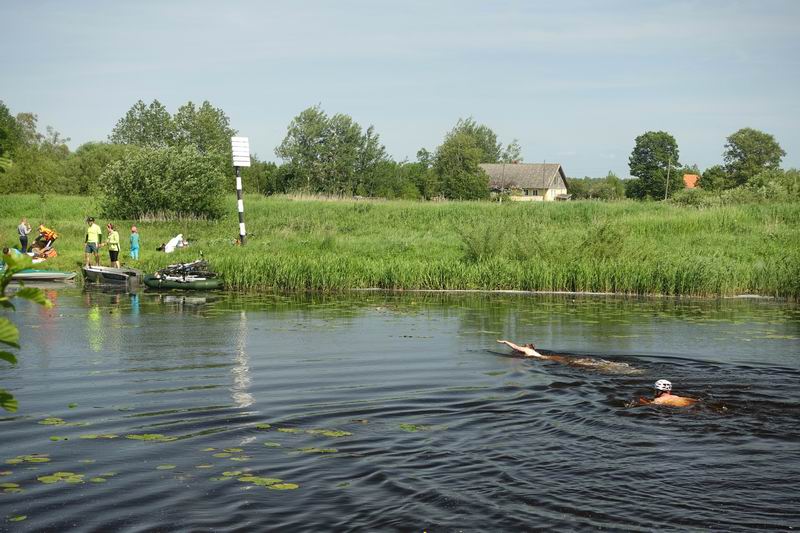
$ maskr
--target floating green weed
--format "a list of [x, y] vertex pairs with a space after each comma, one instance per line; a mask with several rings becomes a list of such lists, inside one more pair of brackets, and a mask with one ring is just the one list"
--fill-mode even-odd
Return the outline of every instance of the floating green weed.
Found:
[[[98, 439], [114, 439], [119, 437], [119, 435], [113, 434], [85, 434], [78, 437], [81, 439], [93, 440]], [[132, 438], [129, 435], [128, 438]]]
[[281, 447], [281, 444], [276, 442], [265, 442], [264, 445], [266, 447], [272, 448], [276, 448]]
[[232, 456], [232, 454], [227, 452], [218, 452], [220, 453], [215, 453], [214, 452], [213, 457], [220, 458], [227, 458]]
[[7, 488], [19, 488], [19, 485], [16, 483], [7, 482], [3, 483], [0, 483], [0, 488], [6, 489]]
[[260, 423], [255, 425], [255, 428], [261, 430], [267, 430], [271, 428], [272, 427], [271, 424], [265, 423]]
[[344, 481], [346, 482], [341, 482], [337, 484], [336, 485], [337, 488], [347, 488], [351, 486], [350, 482], [348, 482]]
[[177, 440], [177, 437], [167, 436], [160, 434], [130, 434], [125, 436], [128, 439], [145, 441], [162, 442], [169, 442]]
[[221, 474], [225, 477], [235, 477], [239, 476], [243, 474], [243, 471], [239, 470], [234, 470], [236, 471], [226, 471]]
[[67, 405], [68, 408], [73, 409], [77, 407], [79, 405], [76, 403], [71, 403]]
[[223, 450], [224, 452], [235, 453], [241, 452], [244, 450], [241, 448], [226, 448]]
[[106, 478], [102, 477], [93, 477], [88, 480], [92, 483], [104, 483], [108, 480]]
[[172, 464], [161, 464], [163, 465], [159, 465], [155, 468], [158, 470], [168, 470], [175, 469], [176, 467], [176, 465]]
[[68, 440], [68, 438], [63, 436], [52, 436], [48, 438], [51, 441], [55, 441], [53, 442]]
[[8, 518], [9, 523], [10, 522], [19, 522], [23, 521], [27, 519], [27, 515], [15, 515], [17, 516], [12, 516]]
[[288, 433], [293, 434], [302, 432], [302, 430], [294, 428], [278, 428], [277, 431], [284, 433]]
[[216, 448], [212, 447], [208, 447], [206, 448], [205, 448], [201, 451], [207, 452], [216, 451]]
[[198, 464], [200, 465], [196, 465], [195, 468], [202, 469], [206, 469], [213, 468], [213, 465], [209, 464]]

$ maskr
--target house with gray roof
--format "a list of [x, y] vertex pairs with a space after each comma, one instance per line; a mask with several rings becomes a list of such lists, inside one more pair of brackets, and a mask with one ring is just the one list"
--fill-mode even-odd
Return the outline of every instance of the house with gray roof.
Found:
[[509, 194], [510, 200], [521, 201], [544, 201], [565, 200], [569, 199], [566, 175], [561, 165], [557, 163], [496, 163], [496, 164], [479, 164], [489, 177], [489, 185], [492, 192], [500, 194]]

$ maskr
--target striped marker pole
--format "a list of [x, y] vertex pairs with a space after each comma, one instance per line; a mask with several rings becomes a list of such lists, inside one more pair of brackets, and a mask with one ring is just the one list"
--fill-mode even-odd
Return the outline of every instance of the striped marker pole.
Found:
[[244, 218], [243, 196], [242, 187], [242, 182], [240, 174], [240, 166], [235, 166], [236, 176], [237, 202], [238, 206], [239, 228], [240, 244], [244, 246], [245, 242], [246, 234]]
[[249, 139], [246, 137], [231, 137], [231, 143], [233, 163], [235, 168], [239, 225], [239, 238], [241, 246], [245, 244], [246, 233], [244, 219], [243, 195], [242, 190], [242, 183], [240, 171], [240, 167], [250, 167]]

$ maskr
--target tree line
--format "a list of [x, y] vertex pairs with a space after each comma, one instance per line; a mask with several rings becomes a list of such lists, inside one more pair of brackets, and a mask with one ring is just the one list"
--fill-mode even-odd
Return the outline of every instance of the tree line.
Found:
[[[197, 214], [214, 217], [223, 211], [218, 201], [231, 178], [230, 137], [237, 133], [224, 111], [205, 100], [200, 106], [188, 101], [171, 114], [157, 99], [148, 104], [138, 100], [117, 122], [105, 142], [87, 142], [71, 153], [65, 137], [49, 126], [41, 133], [34, 113], [13, 114], [0, 100], [0, 193], [23, 192], [99, 195], [106, 204], [133, 217], [156, 213]], [[288, 125], [285, 137], [275, 151], [282, 164], [265, 161], [253, 154], [251, 166], [242, 170], [246, 191], [270, 194], [304, 191], [315, 194], [410, 199], [485, 199], [489, 197], [488, 176], [479, 168], [480, 163], [522, 162], [521, 148], [516, 138], [504, 146], [491, 128], [470, 118], [460, 118], [435, 149], [420, 148], [414, 161], [392, 161], [373, 126], [364, 128], [345, 113], [327, 114], [318, 104], [300, 112]], [[683, 173], [699, 174], [702, 191], [717, 193], [746, 187], [779, 190], [788, 179], [779, 166], [785, 153], [771, 135], [745, 127], [727, 138], [722, 163], [702, 171], [681, 164], [676, 139], [666, 131], [646, 132], [638, 137], [628, 162], [632, 179], [623, 180], [611, 173], [601, 178], [568, 179], [569, 192], [577, 199], [664, 199], [684, 196]], [[217, 199], [202, 202], [186, 189], [188, 182]], [[191, 207], [199, 202], [203, 208]]]

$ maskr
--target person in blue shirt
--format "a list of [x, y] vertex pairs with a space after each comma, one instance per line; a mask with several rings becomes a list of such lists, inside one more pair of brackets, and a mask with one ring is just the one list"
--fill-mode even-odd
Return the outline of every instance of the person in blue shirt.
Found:
[[138, 230], [136, 226], [131, 226], [130, 245], [130, 256], [132, 260], [139, 260], [139, 249], [140, 247]]

